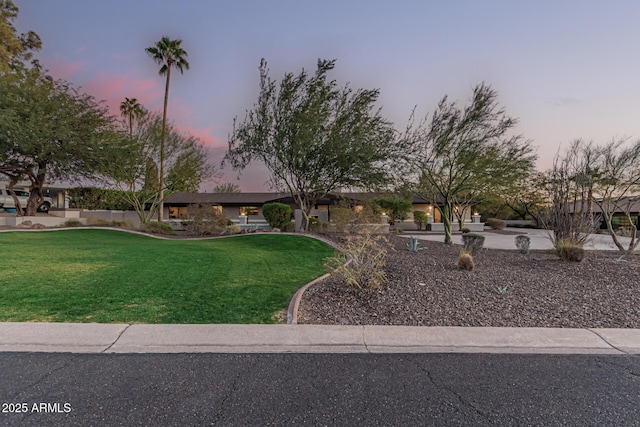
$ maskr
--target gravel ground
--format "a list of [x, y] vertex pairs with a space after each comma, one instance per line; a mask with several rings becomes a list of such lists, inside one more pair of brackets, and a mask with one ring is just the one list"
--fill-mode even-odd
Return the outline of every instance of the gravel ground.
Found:
[[474, 257], [475, 269], [471, 272], [458, 269], [457, 262], [460, 247], [436, 242], [421, 241], [422, 252], [409, 252], [406, 247], [407, 240], [391, 235], [389, 239], [386, 270], [388, 282], [377, 289], [359, 289], [347, 286], [335, 278], [331, 277], [307, 289], [301, 300], [298, 322], [307, 324], [392, 325], [593, 328], [640, 328], [640, 254], [621, 257], [621, 253], [589, 251], [581, 263], [562, 261], [557, 256], [541, 251], [533, 251], [525, 255], [516, 251], [483, 249]]

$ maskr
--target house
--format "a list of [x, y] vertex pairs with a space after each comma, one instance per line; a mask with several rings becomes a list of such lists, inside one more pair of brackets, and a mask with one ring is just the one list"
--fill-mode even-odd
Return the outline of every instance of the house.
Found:
[[[618, 200], [612, 200], [610, 204], [610, 208], [613, 212], [612, 219], [612, 228], [615, 230], [629, 230], [635, 226], [636, 230], [640, 230], [640, 195], [630, 196], [622, 197]], [[603, 212], [601, 206], [603, 200], [599, 200], [592, 203], [591, 206], [583, 206], [582, 202], [578, 202], [570, 208], [570, 212], [574, 213], [583, 212], [591, 213], [600, 218]], [[602, 220], [600, 224], [600, 229], [607, 229], [606, 223]]]
[[[277, 202], [287, 204], [295, 211], [298, 207], [289, 193], [175, 193], [168, 196], [164, 203], [164, 217], [171, 221], [177, 221], [189, 219], [189, 206], [199, 204], [210, 205], [217, 209], [227, 218], [242, 225], [247, 224], [266, 225], [262, 210], [264, 204]], [[366, 193], [347, 192], [349, 193], [332, 193], [318, 201], [313, 207], [311, 215], [317, 217], [320, 221], [329, 222], [331, 214], [331, 207], [337, 205], [344, 200], [356, 209], [361, 209], [364, 202], [377, 198], [381, 193], [370, 192]], [[416, 227], [413, 221], [413, 211], [419, 210], [428, 214], [429, 221], [433, 230], [443, 230], [441, 216], [436, 204], [430, 201], [417, 197], [412, 200], [412, 208], [406, 220], [397, 225], [405, 229], [415, 229]], [[473, 223], [470, 211], [465, 209], [465, 223]], [[474, 216], [473, 222], [479, 223], [479, 216]], [[453, 228], [458, 228], [456, 223]]]
[[[264, 221], [264, 217], [262, 214], [262, 206], [268, 203], [288, 201], [286, 200], [290, 199], [289, 193], [173, 193], [166, 198], [164, 202], [164, 217], [170, 220], [183, 220], [189, 218], [189, 205], [210, 205], [218, 209], [225, 217], [233, 220], [237, 220], [241, 217], [246, 217], [248, 221]], [[287, 203], [291, 205], [293, 210], [295, 203]]]

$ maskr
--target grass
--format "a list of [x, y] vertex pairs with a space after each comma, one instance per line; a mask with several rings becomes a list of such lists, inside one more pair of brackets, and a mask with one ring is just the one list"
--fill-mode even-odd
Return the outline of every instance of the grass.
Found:
[[0, 321], [96, 322], [101, 323], [274, 323], [274, 314], [286, 308], [290, 299], [297, 289], [324, 273], [324, 260], [334, 252], [328, 245], [304, 236], [261, 234], [200, 241], [163, 240], [112, 230], [85, 230], [80, 229], [50, 232], [18, 232], [0, 233], [0, 245], [3, 261], [0, 271]]

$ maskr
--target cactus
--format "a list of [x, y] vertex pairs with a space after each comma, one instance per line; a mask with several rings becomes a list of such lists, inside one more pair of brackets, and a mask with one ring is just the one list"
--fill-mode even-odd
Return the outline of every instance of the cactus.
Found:
[[462, 235], [464, 250], [472, 255], [476, 255], [480, 249], [484, 246], [485, 237], [481, 235], [473, 233], [467, 233]]
[[519, 235], [515, 237], [515, 243], [517, 247], [522, 254], [526, 254], [529, 252], [530, 246], [530, 238], [527, 236], [523, 235]]

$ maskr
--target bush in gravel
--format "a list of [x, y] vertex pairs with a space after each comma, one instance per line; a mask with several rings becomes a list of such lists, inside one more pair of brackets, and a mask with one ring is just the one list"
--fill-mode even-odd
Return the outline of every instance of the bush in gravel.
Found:
[[283, 229], [287, 224], [291, 222], [291, 208], [288, 204], [277, 203], [270, 203], [263, 205], [262, 210], [263, 215], [265, 219], [269, 224], [273, 228]]
[[472, 255], [476, 255], [479, 250], [482, 249], [484, 243], [485, 237], [479, 234], [473, 233], [467, 233], [462, 235], [464, 251]]
[[526, 254], [529, 252], [530, 246], [530, 240], [529, 236], [521, 235], [519, 235], [515, 237], [515, 242], [516, 246], [522, 254]]
[[472, 271], [475, 267], [473, 258], [472, 254], [469, 253], [464, 251], [461, 251], [459, 256], [458, 259], [458, 267], [463, 270]]
[[85, 225], [80, 221], [76, 219], [70, 219], [66, 221], [65, 221], [63, 225], [66, 227], [77, 227]]
[[495, 230], [501, 230], [505, 228], [506, 227], [506, 223], [504, 220], [495, 218], [490, 218], [485, 221], [485, 225], [486, 225]]
[[565, 261], [579, 262], [583, 260], [585, 253], [584, 249], [581, 245], [574, 242], [568, 241], [564, 241], [556, 244], [556, 249], [560, 258]]
[[386, 274], [384, 270], [386, 263], [386, 248], [388, 244], [388, 240], [382, 235], [376, 235], [369, 233], [362, 233], [364, 234], [349, 235], [344, 243], [342, 253], [337, 253], [327, 260], [326, 266], [330, 273], [338, 277], [350, 286], [354, 286], [358, 288], [377, 288], [386, 281]]

